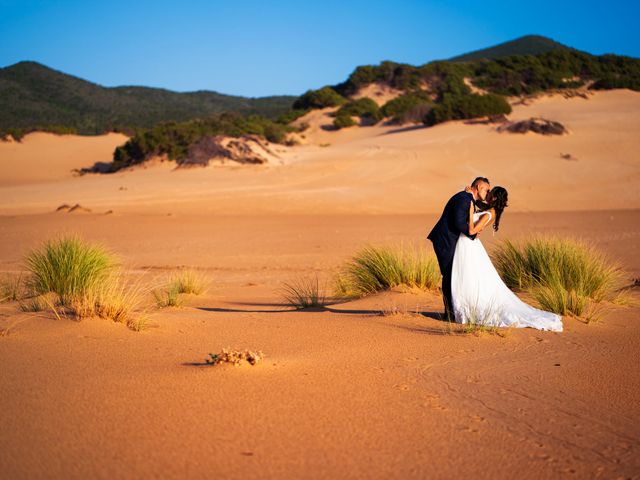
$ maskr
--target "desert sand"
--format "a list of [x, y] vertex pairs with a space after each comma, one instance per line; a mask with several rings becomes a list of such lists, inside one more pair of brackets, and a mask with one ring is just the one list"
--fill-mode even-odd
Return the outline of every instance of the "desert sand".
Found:
[[[640, 177], [640, 94], [614, 90], [583, 98], [543, 97], [514, 109], [513, 119], [542, 116], [564, 123], [572, 133], [562, 137], [499, 134], [490, 126], [456, 122], [432, 128], [365, 127], [333, 132], [320, 128], [331, 119], [317, 114], [300, 147], [278, 148], [282, 164], [177, 170], [168, 162], [109, 175], [75, 176], [70, 170], [106, 160], [121, 139], [114, 136], [87, 138], [28, 135], [22, 144], [0, 144], [0, 274], [20, 272], [24, 254], [57, 233], [76, 232], [117, 252], [129, 279], [151, 288], [181, 267], [195, 268], [210, 281], [205, 295], [191, 296], [182, 308], [156, 309], [149, 294], [148, 328], [138, 333], [106, 320], [57, 320], [50, 312], [22, 313], [15, 302], [0, 304], [0, 424], [0, 468], [6, 478], [189, 478], [206, 475], [226, 478], [637, 478], [640, 470], [640, 374], [635, 363], [640, 353], [640, 307], [606, 305], [597, 323], [567, 317], [563, 334], [526, 329], [479, 335], [454, 333], [438, 316], [442, 302], [437, 294], [399, 290], [331, 305], [326, 310], [294, 311], [282, 301], [283, 283], [316, 274], [329, 291], [333, 273], [364, 244], [409, 244], [431, 249], [425, 237], [448, 197], [479, 173], [510, 189], [510, 202], [497, 235], [485, 231], [480, 238], [490, 252], [496, 242], [542, 233], [585, 238], [622, 265], [629, 286], [640, 276], [640, 196], [635, 185]], [[263, 350], [267, 359], [256, 366], [205, 365], [206, 355], [224, 348]], [[84, 205], [92, 212], [54, 212], [62, 203]], [[569, 153], [578, 160], [563, 160], [561, 153]]]

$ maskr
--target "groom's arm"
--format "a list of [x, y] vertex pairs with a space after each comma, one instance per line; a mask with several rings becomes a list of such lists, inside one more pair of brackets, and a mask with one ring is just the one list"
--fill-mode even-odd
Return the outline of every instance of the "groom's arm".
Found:
[[454, 210], [454, 224], [456, 228], [459, 232], [463, 233], [470, 238], [475, 239], [476, 235], [470, 235], [469, 230], [469, 215], [471, 202], [469, 198], [465, 196], [461, 196], [461, 198], [457, 200]]

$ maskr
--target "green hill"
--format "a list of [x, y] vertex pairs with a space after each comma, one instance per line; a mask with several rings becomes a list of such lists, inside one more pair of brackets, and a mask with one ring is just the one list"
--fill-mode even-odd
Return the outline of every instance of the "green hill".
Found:
[[537, 55], [556, 50], [575, 50], [544, 36], [534, 35], [528, 35], [501, 44], [459, 55], [449, 59], [449, 61], [464, 62], [486, 59], [495, 59], [517, 55]]
[[[352, 117], [359, 116], [362, 124], [386, 118], [394, 123], [417, 123], [421, 121], [427, 125], [453, 120], [505, 114], [511, 111], [506, 97], [533, 95], [545, 91], [585, 88], [597, 90], [623, 88], [640, 91], [640, 59], [610, 54], [597, 56], [568, 47], [541, 36], [528, 36], [487, 49], [456, 57], [452, 60], [436, 61], [417, 66], [386, 61], [376, 65], [358, 66], [344, 82], [308, 91], [294, 102], [293, 108], [299, 110], [340, 106], [333, 125], [337, 128], [347, 128], [355, 124]], [[364, 88], [374, 83], [402, 91], [401, 95], [382, 106], [379, 113], [373, 104], [353, 101], [353, 96]], [[485, 94], [475, 93], [473, 87], [480, 89]]]
[[296, 97], [282, 96], [254, 98], [226, 95], [209, 91], [201, 91], [181, 93], [155, 88], [128, 86], [107, 88], [52, 69], [35, 62], [20, 62], [0, 70], [0, 136], [10, 133], [18, 137], [23, 133], [37, 129], [84, 134], [97, 134], [113, 130], [132, 131], [138, 128], [149, 128], [161, 122], [174, 121], [180, 122], [223, 112], [233, 112], [246, 115], [257, 114], [273, 118], [288, 110]]
[[[54, 70], [33, 62], [23, 62], [0, 70], [0, 137], [10, 134], [18, 138], [27, 131], [40, 130], [94, 134], [115, 130], [135, 133], [131, 138], [114, 152], [114, 161], [108, 170], [112, 172], [160, 154], [179, 162], [189, 160], [191, 148], [206, 137], [255, 135], [279, 143], [291, 143], [287, 133], [304, 128], [304, 124], [293, 128], [291, 121], [313, 109], [338, 106], [333, 124], [336, 129], [353, 127], [358, 117], [361, 125], [371, 125], [383, 121], [393, 123], [421, 123], [430, 126], [446, 121], [505, 115], [512, 112], [508, 97], [522, 97], [543, 92], [580, 88], [601, 89], [626, 88], [640, 92], [640, 59], [615, 55], [591, 55], [539, 36], [527, 36], [500, 45], [459, 56], [447, 61], [435, 61], [419, 66], [386, 61], [376, 65], [358, 66], [344, 82], [309, 91], [298, 97], [245, 98], [204, 91], [181, 93], [155, 88], [135, 87], [106, 88]], [[400, 91], [400, 95], [380, 107], [370, 98], [354, 99], [353, 95], [372, 83], [388, 86]]]

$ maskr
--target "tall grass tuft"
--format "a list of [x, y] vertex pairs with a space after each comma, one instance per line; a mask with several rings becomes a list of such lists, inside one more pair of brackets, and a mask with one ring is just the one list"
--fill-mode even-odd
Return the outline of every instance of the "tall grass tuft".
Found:
[[326, 296], [320, 287], [317, 275], [313, 278], [309, 277], [301, 278], [293, 282], [284, 284], [283, 289], [283, 296], [286, 302], [299, 309], [310, 308], [318, 308], [326, 306]]
[[592, 246], [581, 241], [571, 239], [547, 237], [535, 237], [518, 243], [507, 240], [498, 245], [493, 253], [494, 264], [505, 282], [512, 289], [530, 291], [543, 309], [562, 315], [571, 314], [593, 319], [595, 310], [593, 305], [605, 301], [616, 301], [622, 285], [622, 273], [620, 267]]
[[187, 294], [199, 295], [203, 293], [205, 289], [205, 279], [199, 274], [192, 270], [183, 270], [176, 273], [170, 278], [168, 290], [174, 290], [178, 293]]
[[[118, 323], [123, 323], [130, 327], [138, 322], [135, 312], [141, 304], [143, 296], [142, 288], [139, 282], [132, 285], [126, 285], [121, 276], [113, 276], [108, 283], [106, 283], [95, 298], [95, 312], [99, 317], [111, 320]], [[139, 330], [133, 327], [132, 330]]]
[[16, 274], [8, 274], [0, 278], [0, 303], [20, 300], [24, 294], [24, 288], [22, 274], [14, 275]]
[[72, 314], [78, 320], [95, 316], [122, 323], [135, 330], [139, 330], [140, 321], [136, 317], [135, 310], [140, 304], [142, 296], [140, 285], [126, 286], [121, 273], [117, 270], [115, 256], [102, 247], [90, 244], [75, 236], [68, 236], [45, 242], [42, 247], [29, 253], [26, 257], [26, 262], [30, 275], [27, 283], [34, 294], [33, 300], [20, 306], [24, 311], [39, 311], [48, 306], [58, 318]]
[[154, 297], [158, 308], [175, 307], [179, 307], [184, 304], [184, 300], [180, 293], [177, 289], [171, 287], [166, 289], [154, 289], [152, 293]]
[[50, 292], [49, 294], [41, 295], [34, 296], [26, 299], [20, 300], [19, 307], [21, 311], [26, 312], [40, 312], [45, 310], [55, 303], [55, 299], [50, 298], [54, 294]]
[[437, 290], [441, 279], [438, 265], [434, 255], [426, 253], [416, 248], [397, 248], [385, 246], [366, 246], [358, 252], [344, 265], [337, 285], [339, 294], [347, 295], [362, 296], [403, 285], [428, 290]]
[[26, 265], [31, 274], [30, 285], [36, 294], [41, 294], [52, 292], [57, 294], [62, 305], [67, 306], [73, 303], [81, 302], [85, 297], [98, 289], [106, 282], [115, 264], [115, 257], [101, 246], [89, 244], [75, 236], [70, 236], [46, 241], [42, 247], [29, 253], [26, 257]]

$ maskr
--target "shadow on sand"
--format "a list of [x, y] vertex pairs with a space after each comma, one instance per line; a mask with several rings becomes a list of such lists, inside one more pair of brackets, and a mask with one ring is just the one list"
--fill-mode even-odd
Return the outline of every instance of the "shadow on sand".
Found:
[[[271, 308], [234, 308], [212, 307], [196, 307], [197, 309], [212, 312], [239, 313], [283, 313], [302, 312], [306, 313], [319, 312], [326, 312], [339, 314], [356, 315], [385, 316], [384, 310], [370, 309], [346, 309], [336, 308], [329, 306], [299, 309], [301, 308], [291, 308], [289, 304], [275, 303], [234, 303], [234, 305], [249, 307], [273, 307]], [[417, 315], [442, 321], [442, 315], [440, 312], [428, 311], [407, 311], [406, 314], [413, 315]]]

